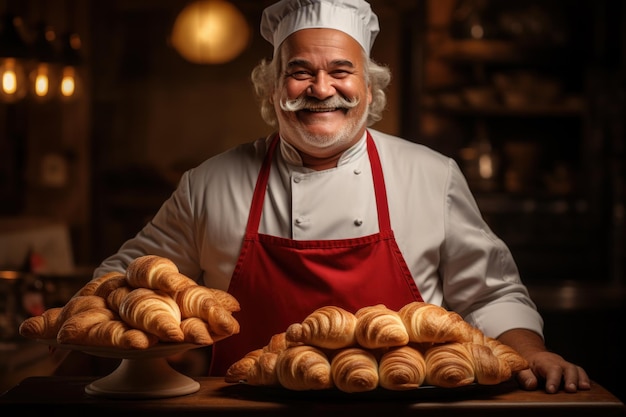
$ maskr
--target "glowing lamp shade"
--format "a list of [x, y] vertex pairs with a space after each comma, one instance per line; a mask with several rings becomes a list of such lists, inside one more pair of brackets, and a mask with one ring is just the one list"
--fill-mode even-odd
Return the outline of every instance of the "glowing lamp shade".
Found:
[[9, 103], [15, 102], [21, 99], [26, 95], [28, 88], [27, 78], [23, 67], [20, 60], [13, 58], [0, 59], [0, 100]]
[[200, 0], [189, 4], [182, 10], [175, 20], [171, 35], [171, 41], [172, 45], [184, 59], [197, 64], [218, 64], [230, 61], [238, 56], [247, 46], [250, 35], [250, 29], [245, 18], [237, 8], [230, 3], [222, 0]]

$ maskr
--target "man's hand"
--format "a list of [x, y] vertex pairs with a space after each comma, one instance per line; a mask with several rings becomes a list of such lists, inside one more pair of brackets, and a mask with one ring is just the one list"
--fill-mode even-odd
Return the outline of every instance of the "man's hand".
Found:
[[586, 390], [590, 389], [590, 381], [588, 376], [584, 369], [563, 359], [560, 355], [546, 351], [539, 351], [526, 358], [530, 364], [530, 368], [519, 372], [516, 377], [518, 382], [523, 389], [532, 390], [539, 388], [540, 381], [545, 381], [545, 391], [548, 393], [557, 393], [561, 387], [567, 392], [575, 392], [578, 390]]
[[506, 332], [498, 337], [499, 341], [512, 347], [529, 362], [530, 368], [517, 373], [516, 379], [523, 389], [532, 390], [539, 388], [541, 383], [545, 383], [545, 392], [550, 393], [557, 393], [561, 388], [567, 392], [573, 392], [590, 389], [590, 379], [583, 368], [567, 361], [561, 356], [546, 349], [541, 337], [532, 331], [521, 329], [514, 329]]

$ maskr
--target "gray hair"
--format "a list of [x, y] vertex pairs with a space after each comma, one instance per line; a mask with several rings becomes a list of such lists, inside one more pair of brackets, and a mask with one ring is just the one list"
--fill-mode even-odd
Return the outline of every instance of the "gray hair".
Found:
[[[280, 74], [280, 62], [277, 53], [274, 60], [262, 60], [252, 71], [251, 78], [256, 95], [260, 102], [260, 110], [263, 120], [272, 127], [276, 128], [278, 124], [277, 118], [271, 98], [276, 87]], [[366, 63], [365, 72], [366, 80], [370, 86], [372, 91], [372, 101], [370, 105], [367, 120], [367, 125], [370, 126], [382, 119], [382, 115], [387, 103], [386, 91], [385, 91], [391, 80], [391, 72], [388, 67], [377, 63], [364, 53], [364, 59]]]

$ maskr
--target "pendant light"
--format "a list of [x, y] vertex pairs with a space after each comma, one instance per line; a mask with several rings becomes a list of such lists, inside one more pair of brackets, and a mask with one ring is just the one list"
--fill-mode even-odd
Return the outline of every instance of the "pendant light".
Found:
[[76, 7], [75, 0], [66, 0], [66, 14], [67, 18], [66, 31], [60, 37], [61, 46], [60, 61], [61, 68], [59, 90], [59, 96], [62, 101], [74, 101], [82, 95], [83, 89], [83, 80], [80, 74], [80, 68], [83, 63], [83, 58], [81, 52], [82, 42], [78, 33], [74, 32]]
[[0, 21], [0, 100], [7, 103], [12, 103], [21, 100], [26, 94], [28, 90], [28, 82], [25, 69], [25, 64], [29, 54], [29, 49], [17, 30], [16, 24], [20, 23], [19, 19], [8, 10]]
[[45, 101], [53, 97], [56, 91], [55, 87], [58, 83], [58, 60], [57, 53], [53, 44], [56, 38], [56, 33], [41, 20], [37, 25], [33, 51], [36, 62], [33, 69], [30, 74], [30, 88], [32, 97], [38, 101]]
[[82, 57], [80, 53], [81, 41], [79, 34], [68, 32], [61, 35], [61, 70], [59, 90], [59, 95], [61, 100], [68, 101], [74, 100], [80, 96], [82, 88], [82, 80], [79, 74], [79, 67], [82, 63]]
[[223, 0], [197, 0], [184, 7], [175, 20], [171, 34], [171, 43], [183, 58], [193, 63], [202, 64], [219, 64], [229, 62], [238, 56], [247, 47], [250, 37], [250, 28], [243, 14], [232, 4]]

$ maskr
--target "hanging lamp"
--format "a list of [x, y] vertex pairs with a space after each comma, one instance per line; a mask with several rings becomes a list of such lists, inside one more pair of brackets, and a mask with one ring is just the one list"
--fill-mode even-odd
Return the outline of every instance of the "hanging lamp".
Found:
[[175, 20], [171, 34], [171, 44], [183, 58], [193, 63], [202, 64], [220, 64], [228, 62], [236, 58], [247, 47], [250, 37], [250, 28], [243, 14], [232, 4], [223, 0], [197, 0], [184, 7]]
[[37, 25], [35, 40], [33, 46], [33, 53], [36, 62], [33, 69], [30, 74], [30, 85], [31, 95], [38, 101], [45, 101], [53, 97], [56, 91], [54, 87], [58, 82], [58, 55], [53, 44], [56, 38], [56, 33], [41, 20]]
[[19, 101], [27, 94], [28, 88], [28, 82], [25, 69], [26, 62], [30, 52], [28, 47], [17, 30], [16, 25], [20, 20], [10, 12], [6, 12], [0, 21], [0, 100], [7, 103], [11, 103]]

